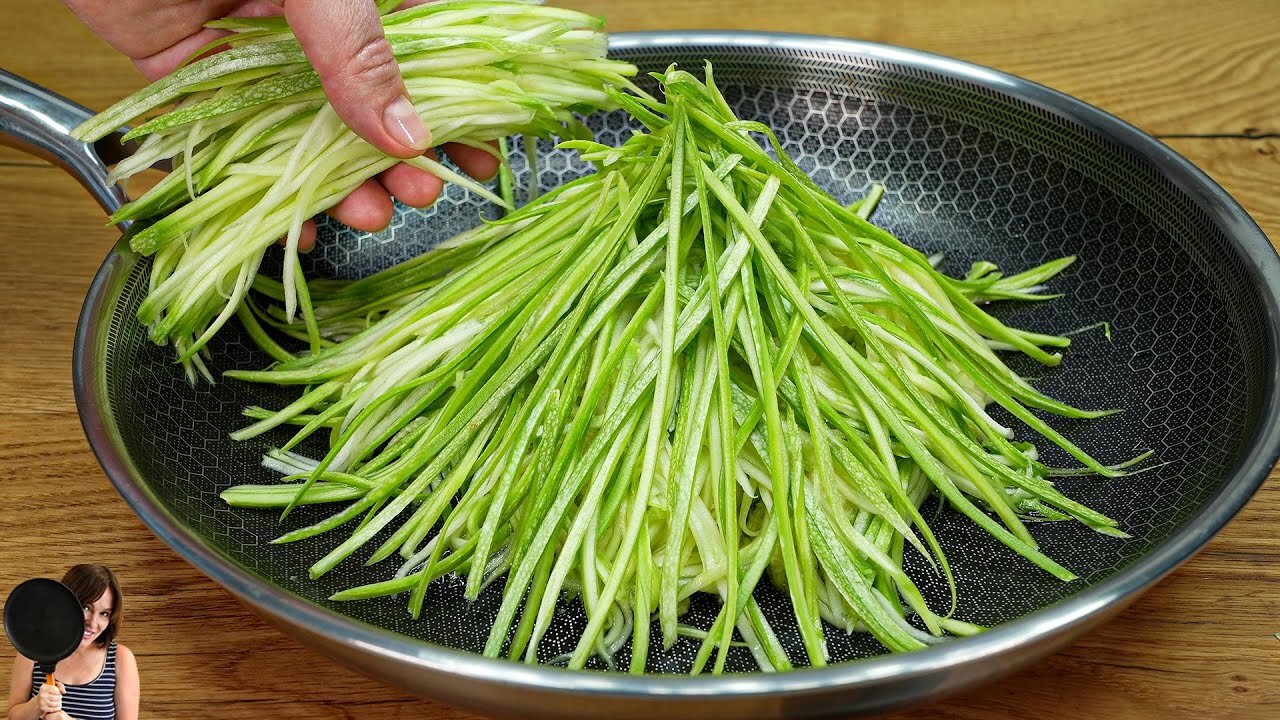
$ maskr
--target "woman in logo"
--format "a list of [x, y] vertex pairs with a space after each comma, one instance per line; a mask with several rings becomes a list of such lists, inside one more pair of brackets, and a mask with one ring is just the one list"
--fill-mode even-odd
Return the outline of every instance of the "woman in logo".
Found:
[[7, 720], [137, 720], [139, 700], [138, 670], [133, 653], [115, 641], [122, 619], [122, 595], [114, 574], [106, 566], [83, 564], [72, 567], [61, 580], [80, 600], [85, 614], [85, 629], [79, 646], [71, 656], [58, 663], [56, 685], [46, 685], [44, 673], [29, 659], [18, 655], [11, 678]]

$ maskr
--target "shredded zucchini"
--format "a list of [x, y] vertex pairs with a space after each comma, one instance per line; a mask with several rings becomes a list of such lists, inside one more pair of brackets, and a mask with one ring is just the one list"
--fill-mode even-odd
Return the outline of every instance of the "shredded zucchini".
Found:
[[[412, 615], [420, 614], [431, 581], [451, 571], [465, 575], [469, 599], [494, 580], [503, 582], [502, 604], [484, 654], [582, 667], [595, 655], [613, 668], [613, 653], [632, 640], [631, 672], [644, 672], [651, 642], [666, 647], [691, 634], [702, 640], [694, 672], [724, 670], [728, 648], [743, 642], [766, 671], [827, 663], [826, 632], [868, 631], [891, 651], [907, 651], [983, 628], [954, 618], [955, 586], [946, 554], [918, 508], [934, 493], [1028, 561], [1065, 582], [1076, 576], [1038, 549], [1027, 520], [1075, 520], [1105, 534], [1124, 535], [1114, 520], [1082, 506], [1055, 488], [1032, 443], [1017, 440], [984, 409], [994, 402], [1098, 475], [1118, 476], [1032, 412], [1096, 419], [1110, 412], [1074, 408], [1042, 395], [1008, 368], [993, 348], [1006, 348], [1053, 366], [1070, 340], [1007, 327], [979, 303], [1002, 298], [1040, 299], [1040, 287], [1070, 263], [1069, 258], [1006, 277], [985, 263], [960, 280], [941, 274], [929, 258], [867, 220], [881, 192], [845, 208], [804, 176], [765, 126], [737, 119], [719, 92], [708, 64], [705, 83], [675, 68], [659, 76], [666, 100], [610, 92], [647, 129], [616, 148], [581, 140], [563, 143], [597, 165], [597, 173], [554, 190], [502, 219], [458, 236], [429, 254], [356, 282], [313, 281], [310, 289], [319, 334], [332, 344], [259, 371], [229, 371], [231, 379], [304, 387], [299, 399], [275, 413], [256, 407], [244, 438], [287, 423], [301, 426], [284, 451], [322, 428], [329, 432], [329, 452], [317, 461], [273, 453], [270, 461], [291, 483], [231, 488], [226, 501], [253, 507], [345, 502], [333, 515], [278, 539], [293, 543], [336, 531], [346, 538], [310, 569], [315, 578], [346, 562], [399, 559], [397, 578], [335, 594], [347, 602], [407, 592]], [[790, 597], [804, 656], [789, 656], [752, 596], [766, 573]], [[553, 659], [538, 653], [564, 592], [580, 599], [589, 621], [573, 652]], [[902, 565], [905, 552], [919, 552], [952, 587], [952, 607], [931, 607]], [[680, 620], [693, 593], [711, 593], [723, 602], [714, 625], [693, 635]], [[279, 319], [283, 288], [265, 288], [274, 306], [257, 314]], [[374, 549], [368, 543], [389, 528], [390, 538]]]

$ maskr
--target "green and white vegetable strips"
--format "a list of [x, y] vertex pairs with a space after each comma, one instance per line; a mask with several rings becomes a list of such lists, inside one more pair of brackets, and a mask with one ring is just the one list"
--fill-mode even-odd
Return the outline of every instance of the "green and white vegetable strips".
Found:
[[[1024, 521], [1074, 519], [1104, 533], [1122, 535], [1116, 522], [1067, 498], [1049, 481], [1054, 472], [983, 409], [994, 402], [1101, 476], [1123, 474], [1096, 461], [1032, 413], [1033, 409], [1079, 419], [1106, 414], [1069, 407], [1040, 394], [1005, 365], [992, 348], [1013, 350], [1052, 366], [1069, 340], [1007, 327], [974, 302], [992, 298], [1041, 299], [1040, 285], [1070, 263], [1070, 258], [1007, 277], [982, 263], [965, 279], [946, 278], [926, 257], [866, 220], [876, 197], [846, 208], [819, 189], [789, 160], [765, 126], [736, 119], [716, 88], [708, 65], [706, 84], [678, 69], [660, 76], [666, 101], [614, 93], [614, 99], [648, 128], [618, 148], [568, 141], [599, 170], [407, 264], [354, 283], [313, 283], [317, 328], [327, 338], [321, 351], [295, 356], [272, 342], [265, 347], [280, 361], [270, 369], [227, 373], [242, 381], [299, 385], [306, 391], [283, 410], [251, 409], [258, 422], [236, 435], [243, 440], [288, 423], [302, 428], [264, 461], [287, 476], [281, 484], [233, 487], [222, 497], [235, 506], [292, 508], [301, 504], [346, 503], [326, 519], [278, 538], [292, 543], [335, 531], [348, 537], [310, 569], [318, 577], [344, 562], [400, 560], [395, 578], [336, 594], [343, 601], [408, 592], [410, 613], [420, 613], [432, 580], [450, 572], [464, 575], [469, 598], [494, 581], [504, 582], [501, 607], [484, 653], [582, 667], [595, 655], [612, 668], [616, 652], [631, 640], [630, 672], [645, 672], [651, 643], [669, 647], [682, 634], [702, 639], [694, 672], [723, 670], [729, 647], [744, 643], [766, 671], [827, 663], [825, 631], [869, 631], [890, 650], [907, 651], [982, 629], [951, 617], [954, 608], [930, 607], [902, 566], [907, 544], [922, 553], [955, 591], [947, 558], [918, 507], [934, 492], [1027, 560], [1066, 582], [1073, 573], [1040, 552]], [[788, 656], [752, 595], [766, 573], [791, 598], [805, 656]], [[590, 621], [575, 650], [557, 659], [538, 651], [563, 594], [579, 597]], [[680, 616], [694, 592], [723, 601], [711, 629], [685, 627]], [[319, 461], [295, 454], [297, 443], [323, 429], [329, 436], [329, 453]], [[246, 308], [242, 314], [259, 339], [284, 313]], [[384, 529], [391, 535], [375, 549], [366, 547]], [[283, 299], [283, 287], [263, 284], [264, 292]], [[774, 160], [755, 138], [775, 144]]]
[[[295, 38], [281, 18], [230, 18], [209, 24], [234, 33], [220, 42], [232, 48], [191, 63], [106, 110], [74, 130], [76, 138], [97, 140], [130, 120], [174, 102], [178, 107], [133, 129], [126, 138], [144, 138], [138, 152], [112, 170], [111, 180], [124, 179], [168, 157], [175, 170], [145, 195], [121, 208], [110, 221], [135, 221], [130, 242], [135, 251], [154, 256], [149, 293], [138, 314], [157, 342], [174, 344], [189, 372], [208, 374], [197, 352], [234, 313], [253, 281], [266, 248], [287, 236], [283, 284], [288, 317], [292, 319], [299, 304], [308, 316], [297, 259], [297, 243], [303, 221], [335, 203], [368, 178], [398, 162], [357, 137], [336, 116]], [[383, 24], [415, 107], [438, 143], [457, 142], [493, 151], [486, 142], [512, 134], [579, 136], [582, 131], [573, 114], [613, 106], [603, 86], [629, 87], [634, 66], [604, 58], [607, 45], [602, 20], [579, 12], [513, 0], [446, 0], [383, 15]], [[503, 200], [479, 185], [425, 156], [406, 161], [502, 204]]]

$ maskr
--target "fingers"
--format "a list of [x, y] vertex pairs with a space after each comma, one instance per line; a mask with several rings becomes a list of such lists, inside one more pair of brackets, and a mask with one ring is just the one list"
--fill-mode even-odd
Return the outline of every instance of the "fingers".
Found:
[[[339, 221], [358, 230], [373, 232], [385, 228], [389, 223], [393, 213], [392, 196], [407, 205], [418, 208], [428, 207], [436, 201], [443, 189], [443, 180], [419, 169], [403, 164], [398, 164], [379, 175], [377, 179], [368, 180], [356, 189], [353, 193], [326, 212]], [[299, 236], [298, 249], [303, 252], [311, 251], [315, 244], [317, 230], [314, 221], [306, 220]], [[285, 239], [281, 238], [280, 243], [284, 245]]]
[[326, 94], [339, 117], [360, 136], [385, 153], [398, 157], [414, 157], [430, 146], [432, 138], [410, 102], [390, 45], [384, 36], [375, 3], [371, 0], [288, 0], [283, 3], [286, 18], [309, 60], [319, 75]]
[[[374, 179], [366, 181], [351, 194], [326, 212], [339, 221], [357, 230], [372, 232], [380, 230], [388, 224], [391, 218], [393, 209], [390, 197], [385, 189]], [[315, 221], [310, 219], [303, 222], [297, 248], [301, 252], [307, 252], [313, 249], [316, 243], [317, 231]], [[276, 242], [285, 246], [287, 238], [283, 237]]]
[[[404, 164], [397, 164], [380, 174], [379, 180], [389, 193], [404, 204], [417, 208], [425, 208], [434, 203], [442, 192], [444, 183], [441, 179], [423, 170]], [[428, 150], [428, 154], [435, 155]]]
[[40, 695], [51, 698], [57, 698], [66, 692], [62, 682], [55, 679], [53, 684], [46, 683], [41, 685], [39, 693]]
[[135, 66], [148, 81], [155, 81], [171, 73], [185, 60], [196, 51], [218, 38], [230, 35], [227, 31], [206, 28], [156, 53], [133, 60]]
[[[383, 229], [389, 224], [393, 213], [392, 196], [411, 207], [424, 208], [434, 203], [443, 189], [443, 181], [433, 175], [407, 165], [398, 164], [380, 175], [377, 180], [368, 180], [360, 186], [353, 193], [326, 212], [339, 221], [357, 230], [373, 232]], [[298, 249], [302, 252], [307, 252], [314, 248], [317, 234], [316, 223], [308, 219], [303, 225], [299, 238]], [[284, 245], [285, 239], [281, 238], [279, 242]]]
[[[306, 253], [313, 249], [315, 245], [317, 234], [317, 228], [314, 220], [308, 219], [303, 222], [299, 236], [297, 248], [299, 252]], [[287, 236], [278, 238], [277, 243], [283, 247], [287, 247]]]
[[55, 679], [55, 685], [46, 684], [42, 685], [38, 694], [39, 700], [38, 705], [42, 715], [56, 713], [61, 710], [61, 697], [65, 692], [65, 688], [61, 682]]
[[500, 163], [496, 156], [480, 149], [456, 143], [446, 144], [443, 149], [458, 166], [469, 175], [483, 182], [489, 181], [497, 174]]
[[198, 4], [187, 2], [119, 2], [107, 3], [100, 0], [64, 0], [64, 4], [99, 37], [136, 62], [149, 80], [154, 80], [172, 70], [187, 55], [218, 35], [202, 28], [205, 22], [222, 16], [239, 4], [241, 0], [207, 0]]
[[383, 229], [391, 220], [393, 209], [392, 200], [386, 189], [374, 178], [365, 181], [349, 195], [332, 208], [326, 212], [339, 221], [357, 230], [372, 232]]
[[317, 227], [315, 221], [310, 219], [305, 221], [302, 227], [299, 239], [298, 247], [301, 252], [308, 252], [315, 247], [317, 235]]
[[[420, 169], [401, 163], [393, 166], [373, 179], [366, 180], [349, 195], [325, 212], [340, 222], [360, 231], [375, 232], [384, 228], [389, 224], [394, 211], [392, 197], [411, 207], [425, 208], [435, 203], [443, 190], [444, 182], [438, 177]], [[489, 180], [497, 173], [498, 160], [481, 150], [460, 145], [451, 144], [446, 147], [454, 161], [468, 173], [482, 180]], [[308, 251], [315, 246], [316, 228], [313, 221], [308, 220], [303, 226], [298, 245], [300, 251]], [[435, 159], [434, 151], [429, 150], [424, 154]]]

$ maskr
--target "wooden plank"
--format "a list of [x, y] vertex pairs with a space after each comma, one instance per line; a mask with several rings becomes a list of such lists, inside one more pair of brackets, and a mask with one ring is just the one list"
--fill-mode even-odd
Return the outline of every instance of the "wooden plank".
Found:
[[[615, 0], [555, 0], [555, 4], [569, 6], [605, 16], [612, 31], [671, 29], [735, 29], [823, 34], [889, 43], [952, 56], [1023, 76], [1088, 101], [1153, 133], [1280, 133], [1280, 85], [1280, 15], [1273, 0], [1196, 1], [1190, 0], [1112, 2], [1103, 0], [1050, 3], [951, 0], [863, 3], [829, 0], [799, 3], [776, 0], [747, 0], [733, 3], [731, 12], [718, 0], [654, 0], [626, 3]], [[23, 22], [0, 23], [0, 47], [5, 47], [4, 69], [37, 81], [92, 108], [102, 109], [143, 84], [132, 64], [86, 30], [61, 4], [2, 0], [0, 14], [23, 18]]]
[[1166, 138], [1164, 142], [1207, 174], [1237, 200], [1258, 224], [1275, 246], [1280, 247], [1280, 203], [1276, 199], [1277, 178], [1280, 178], [1280, 136], [1253, 140], [1218, 138]]
[[1280, 16], [1271, 0], [1244, 2], [1115, 2], [1100, 0], [1052, 3], [949, 0], [864, 3], [829, 0], [801, 3], [753, 0], [734, 3], [730, 13], [720, 1], [652, 0], [642, 3], [621, 3], [604, 0], [569, 0], [559, 2], [606, 16], [611, 30], [706, 29], [726, 28], [820, 34], [886, 43], [947, 55], [1019, 75], [1090, 102], [1153, 133], [1280, 132], [1280, 93], [1274, 80], [1280, 61]]

